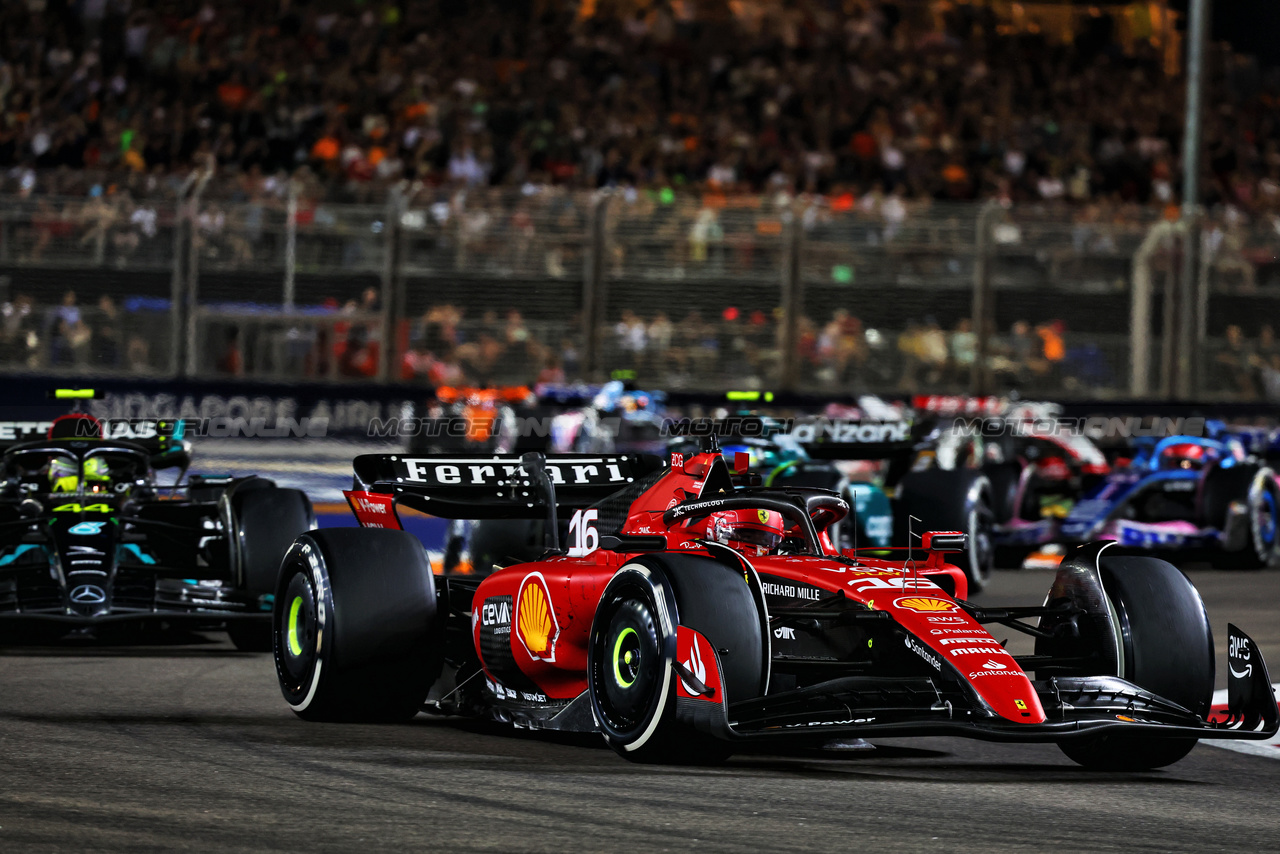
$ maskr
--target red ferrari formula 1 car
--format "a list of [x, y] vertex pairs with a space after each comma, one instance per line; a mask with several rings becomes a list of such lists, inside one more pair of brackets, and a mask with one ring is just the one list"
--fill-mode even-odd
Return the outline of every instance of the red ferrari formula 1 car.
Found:
[[[1081, 765], [1105, 769], [1152, 768], [1176, 762], [1201, 738], [1269, 738], [1280, 726], [1265, 664], [1249, 636], [1230, 626], [1230, 715], [1210, 718], [1216, 661], [1210, 627], [1200, 596], [1178, 569], [1160, 559], [1104, 554], [1106, 543], [1081, 546], [1063, 561], [1043, 606], [990, 609], [967, 603], [965, 575], [944, 557], [965, 547], [963, 534], [925, 532], [920, 547], [896, 562], [835, 550], [823, 532], [849, 508], [836, 494], [820, 489], [760, 487], [752, 475], [735, 475], [715, 447], [689, 456], [358, 456], [350, 503], [363, 528], [314, 530], [298, 537], [282, 563], [275, 599], [275, 660], [283, 694], [297, 715], [310, 720], [406, 720], [421, 711], [497, 719], [523, 728], [599, 732], [619, 754], [637, 761], [702, 762], [720, 760], [746, 741], [789, 739], [803, 745], [850, 737], [952, 735], [994, 740], [1054, 742]], [[486, 578], [433, 576], [421, 544], [398, 528], [399, 505], [447, 518], [546, 518], [546, 552], [539, 560], [497, 567]], [[1015, 658], [983, 626], [994, 623], [1035, 636], [1035, 654]], [[566, 545], [559, 542], [563, 515], [568, 516]]]

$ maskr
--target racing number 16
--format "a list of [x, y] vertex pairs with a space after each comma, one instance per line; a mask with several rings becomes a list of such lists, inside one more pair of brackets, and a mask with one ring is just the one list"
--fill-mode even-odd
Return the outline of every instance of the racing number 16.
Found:
[[597, 528], [593, 523], [598, 520], [598, 510], [594, 509], [576, 511], [569, 522], [569, 536], [572, 544], [567, 553], [570, 557], [580, 557], [588, 555], [599, 547], [599, 536]]

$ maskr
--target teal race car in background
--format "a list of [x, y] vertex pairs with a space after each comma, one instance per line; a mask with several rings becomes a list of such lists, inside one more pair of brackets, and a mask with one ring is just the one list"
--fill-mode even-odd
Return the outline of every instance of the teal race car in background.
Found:
[[[968, 534], [967, 555], [954, 561], [965, 570], [972, 591], [983, 589], [994, 566], [993, 533], [995, 521], [990, 480], [976, 465], [943, 469], [935, 465], [938, 433], [930, 421], [840, 421], [834, 430], [826, 419], [781, 421], [760, 417], [759, 429], [745, 430], [756, 435], [722, 436], [722, 452], [732, 460], [737, 453], [749, 455], [749, 471], [759, 476], [763, 486], [817, 487], [834, 491], [850, 504], [850, 515], [827, 530], [836, 548], [881, 549], [902, 548], [919, 545], [919, 534], [926, 530], [953, 530]], [[672, 443], [672, 450], [679, 450], [690, 442], [685, 438]]]
[[[269, 651], [272, 598], [279, 563], [293, 538], [316, 527], [308, 496], [260, 477], [185, 477], [191, 445], [182, 437], [182, 421], [136, 420], [104, 421], [82, 414], [70, 414], [44, 421], [0, 422], [0, 641], [23, 643], [50, 641], [75, 630], [115, 638], [134, 636], [133, 628], [181, 625], [194, 630], [226, 630], [239, 650]], [[177, 471], [171, 485], [157, 482], [160, 471]]]

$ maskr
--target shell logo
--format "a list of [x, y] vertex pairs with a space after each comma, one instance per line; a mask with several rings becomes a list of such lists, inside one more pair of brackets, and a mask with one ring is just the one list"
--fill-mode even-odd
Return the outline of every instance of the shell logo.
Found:
[[957, 607], [954, 602], [938, 598], [928, 597], [907, 597], [898, 599], [893, 603], [897, 607], [921, 613], [937, 613], [954, 611]]
[[517, 599], [515, 620], [519, 639], [532, 658], [549, 662], [555, 662], [555, 646], [560, 631], [555, 616], [546, 582], [541, 573], [534, 572], [527, 576], [522, 583]]

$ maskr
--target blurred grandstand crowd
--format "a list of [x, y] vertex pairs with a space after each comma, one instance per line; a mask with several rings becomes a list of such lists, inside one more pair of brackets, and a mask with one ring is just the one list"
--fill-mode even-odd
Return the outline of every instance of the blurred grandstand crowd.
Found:
[[[1042, 32], [1001, 25], [988, 5], [945, 4], [945, 15], [924, 4], [827, 0], [743, 5], [735, 16], [724, 1], [593, 4], [595, 14], [583, 17], [578, 3], [246, 3], [205, 0], [30, 0], [5, 3], [0, 12], [0, 163], [15, 189], [79, 190], [78, 169], [102, 169], [128, 175], [167, 176], [207, 157], [245, 176], [244, 193], [270, 190], [273, 177], [306, 165], [327, 192], [367, 198], [368, 188], [403, 178], [470, 185], [566, 182], [578, 185], [700, 183], [756, 191], [776, 187], [862, 194], [877, 186], [909, 197], [1175, 201], [1183, 87], [1146, 40], [1121, 45], [1101, 15], [1070, 44], [1054, 43]], [[1274, 110], [1280, 79], [1262, 74], [1249, 59], [1222, 52], [1216, 58], [1204, 134], [1215, 178], [1209, 196], [1249, 211], [1272, 210], [1280, 201], [1280, 123]]]
[[[321, 221], [328, 204], [381, 204], [393, 186], [436, 222], [457, 222], [448, 267], [500, 273], [529, 268], [554, 278], [577, 276], [586, 212], [577, 191], [614, 186], [629, 203], [609, 227], [653, 221], [664, 245], [651, 266], [717, 265], [727, 278], [767, 275], [781, 260], [762, 249], [782, 227], [778, 211], [800, 196], [810, 200], [804, 225], [814, 237], [841, 215], [870, 224], [863, 245], [890, 241], [932, 204], [990, 199], [1063, 208], [1077, 252], [1130, 254], [1152, 220], [1177, 216], [1183, 89], [1150, 19], [1120, 27], [1109, 12], [1084, 17], [1073, 40], [1052, 38], [1034, 24], [999, 20], [988, 4], [803, 0], [782, 3], [670, 2], [289, 2], [257, 4], [190, 0], [28, 0], [0, 5], [0, 190], [30, 206], [29, 233], [16, 260], [35, 265], [71, 247], [122, 267], [154, 253], [156, 267], [166, 264], [177, 189], [192, 170], [216, 163], [217, 177], [193, 225], [203, 262], [251, 266], [283, 241], [264, 224], [281, 218], [290, 181], [303, 197], [298, 222]], [[1215, 45], [1204, 126], [1206, 204], [1217, 214], [1206, 241], [1250, 290], [1259, 264], [1236, 231], [1280, 222], [1280, 76]], [[854, 312], [820, 308], [801, 321], [799, 344], [805, 367], [824, 385], [844, 384], [870, 370], [906, 387], [962, 384], [975, 356], [974, 332], [966, 320], [917, 311], [892, 331], [865, 328]], [[734, 362], [739, 377], [768, 377], [779, 362], [777, 301], [736, 299], [723, 315], [620, 312], [610, 318], [604, 347], [617, 366], [681, 380]], [[465, 308], [436, 305], [405, 331], [405, 378], [496, 380], [507, 365], [573, 378], [579, 345], [512, 310], [462, 319]], [[120, 300], [105, 296], [87, 307], [52, 293], [37, 307], [27, 295], [5, 302], [0, 359], [15, 364], [157, 366], [146, 335], [120, 331]], [[1051, 314], [1002, 329], [989, 368], [1008, 385], [1055, 385], [1071, 356], [1070, 333]], [[1221, 386], [1245, 396], [1280, 393], [1280, 364], [1270, 326], [1231, 328], [1213, 366]], [[356, 324], [350, 352], [309, 361], [354, 376], [369, 373], [378, 331]], [[362, 240], [334, 241], [313, 263], [378, 268]], [[230, 331], [217, 370], [243, 372], [245, 340]], [[638, 244], [605, 259], [620, 277], [643, 255]], [[756, 209], [738, 246], [726, 232], [737, 208]], [[695, 198], [682, 220], [653, 216], [676, 199]], [[815, 265], [841, 282], [842, 265], [822, 262], [820, 239], [813, 239]]]
[[[970, 320], [964, 317], [947, 330], [931, 315], [894, 333], [865, 327], [860, 318], [837, 308], [824, 324], [806, 316], [800, 320], [799, 354], [808, 389], [892, 388], [900, 392], [966, 388], [977, 354], [977, 339]], [[696, 387], [699, 377], [715, 377], [750, 386], [775, 380], [782, 357], [780, 315], [729, 307], [717, 318], [690, 311], [675, 319], [660, 310], [646, 318], [628, 310], [605, 335], [607, 362], [624, 374], [678, 388]], [[477, 322], [464, 322], [464, 312], [451, 304], [431, 308], [412, 330], [410, 347], [401, 364], [401, 380], [423, 379], [434, 385], [491, 384], [579, 380], [580, 349], [575, 339], [540, 336], [518, 311], [510, 310], [503, 319], [490, 310]], [[991, 341], [986, 365], [1000, 388], [1029, 395], [1086, 392], [1090, 369], [1085, 357], [1071, 347], [1071, 335], [1059, 319], [1036, 325], [1021, 319]], [[1270, 323], [1263, 323], [1256, 341], [1247, 340], [1239, 326], [1227, 327], [1227, 344], [1206, 371], [1206, 382], [1232, 398], [1280, 401], [1280, 347]]]

